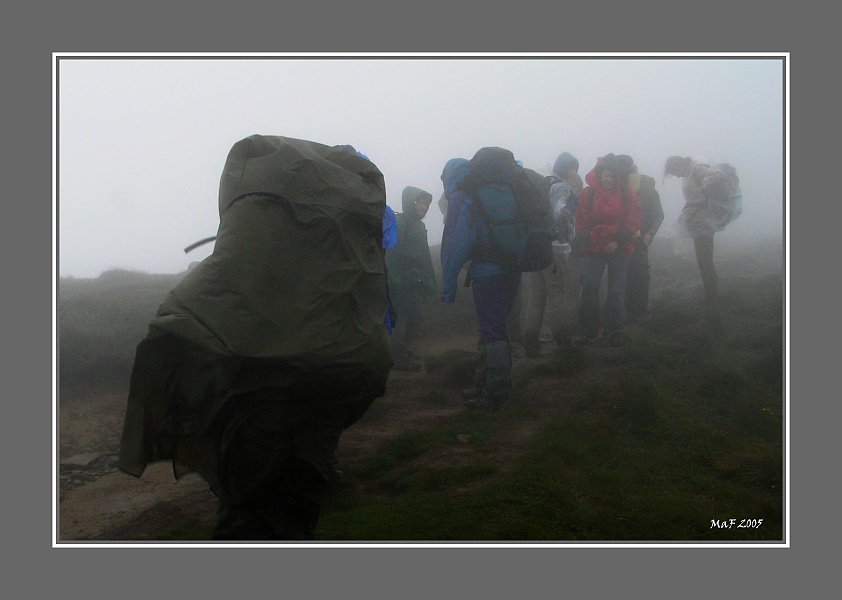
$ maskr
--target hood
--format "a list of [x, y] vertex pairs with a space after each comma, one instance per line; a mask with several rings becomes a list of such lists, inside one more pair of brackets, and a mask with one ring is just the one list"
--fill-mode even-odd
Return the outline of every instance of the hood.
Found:
[[459, 188], [458, 186], [468, 173], [468, 160], [464, 158], [453, 158], [446, 163], [441, 176], [444, 188], [444, 194], [448, 197]]
[[429, 203], [432, 203], [432, 195], [428, 192], [416, 187], [408, 186], [402, 190], [402, 210], [404, 214], [415, 216], [418, 214], [414, 211], [414, 206], [417, 201], [422, 199]]
[[578, 171], [579, 165], [578, 159], [568, 152], [562, 152], [557, 158], [553, 166], [553, 172], [561, 178], [570, 167], [575, 167]]
[[615, 174], [615, 179], [621, 177], [622, 169], [616, 157], [612, 152], [604, 156], [598, 157], [597, 162], [593, 169], [585, 175], [585, 183], [591, 187], [598, 187], [602, 189], [599, 179], [604, 168], [607, 167]]

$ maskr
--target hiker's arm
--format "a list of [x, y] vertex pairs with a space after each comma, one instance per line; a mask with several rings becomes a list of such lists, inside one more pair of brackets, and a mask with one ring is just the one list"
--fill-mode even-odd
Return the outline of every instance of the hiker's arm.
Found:
[[574, 215], [574, 227], [576, 236], [585, 235], [589, 232], [591, 226], [590, 220], [591, 206], [591, 188], [586, 188], [579, 192], [577, 206]]

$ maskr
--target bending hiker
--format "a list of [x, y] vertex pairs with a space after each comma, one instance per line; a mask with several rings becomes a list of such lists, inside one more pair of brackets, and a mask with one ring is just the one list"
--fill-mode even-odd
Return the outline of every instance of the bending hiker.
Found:
[[[719, 299], [718, 278], [714, 262], [714, 234], [741, 213], [741, 194], [739, 190], [739, 181], [731, 165], [725, 165], [721, 170], [693, 160], [689, 157], [670, 156], [665, 163], [664, 176], [675, 176], [683, 179], [682, 186], [685, 203], [678, 221], [681, 232], [693, 238], [697, 262], [704, 288], [705, 302], [709, 304], [714, 303]], [[720, 216], [720, 207], [724, 207], [724, 215]]]
[[664, 219], [664, 214], [659, 194], [655, 186], [655, 178], [639, 173], [632, 159], [629, 179], [629, 185], [637, 194], [641, 201], [642, 211], [640, 233], [634, 237], [634, 250], [630, 258], [627, 275], [625, 308], [628, 322], [637, 322], [647, 317], [648, 312], [650, 276], [649, 248]]
[[560, 348], [568, 348], [572, 336], [579, 291], [578, 268], [570, 258], [570, 245], [574, 232], [573, 218], [577, 204], [577, 194], [582, 188], [578, 174], [579, 162], [571, 153], [563, 152], [557, 158], [553, 167], [553, 172], [543, 184], [548, 190], [549, 207], [556, 233], [552, 243], [553, 251], [553, 264], [543, 270], [530, 274], [530, 291], [524, 329], [524, 349], [527, 357], [537, 357], [540, 353], [540, 332], [546, 316], [553, 339]]
[[624, 343], [625, 312], [624, 308], [626, 275], [629, 258], [634, 248], [633, 236], [639, 231], [642, 210], [638, 196], [626, 185], [619, 185], [624, 171], [614, 154], [609, 154], [599, 160], [594, 169], [586, 175], [585, 180], [588, 185], [579, 195], [577, 208], [574, 217], [576, 234], [573, 242], [580, 254], [581, 280], [582, 291], [579, 318], [581, 333], [574, 341], [579, 344], [585, 344], [597, 338], [600, 331], [599, 289], [604, 270], [608, 271], [607, 292], [604, 309], [604, 330], [610, 345], [620, 345]]
[[396, 216], [397, 238], [395, 246], [386, 252], [390, 297], [397, 314], [397, 322], [393, 330], [391, 344], [395, 370], [418, 371], [422, 366], [415, 354], [408, 346], [416, 337], [424, 316], [425, 297], [437, 295], [438, 290], [429, 247], [426, 228], [423, 222], [432, 201], [432, 194], [415, 187], [407, 186], [402, 193], [402, 212]]
[[511, 152], [501, 148], [490, 147], [480, 149], [471, 160], [456, 157], [447, 162], [442, 173], [442, 180], [449, 204], [441, 246], [443, 302], [455, 302], [458, 276], [464, 264], [470, 260], [467, 276], [472, 290], [479, 331], [478, 349], [480, 361], [475, 373], [474, 386], [464, 393], [466, 408], [494, 412], [507, 405], [511, 388], [511, 349], [507, 321], [514, 305], [523, 270], [537, 270], [545, 267], [551, 261], [550, 234], [544, 229], [546, 246], [537, 243], [538, 257], [531, 252], [518, 254], [513, 248], [524, 248], [520, 234], [526, 230], [515, 218], [522, 213], [516, 190], [526, 190], [531, 187]]
[[213, 538], [219, 540], [264, 540], [311, 539], [328, 485], [331, 458], [344, 429], [359, 420], [374, 399], [383, 395], [391, 363], [385, 318], [386, 280], [382, 251], [385, 187], [382, 174], [372, 162], [350, 151], [292, 138], [254, 135], [237, 142], [229, 152], [220, 182], [219, 203], [220, 222], [214, 252], [186, 275], [164, 300], [136, 352], [120, 449], [119, 468], [139, 478], [151, 461], [171, 460], [176, 478], [194, 470], [203, 477], [220, 500]]

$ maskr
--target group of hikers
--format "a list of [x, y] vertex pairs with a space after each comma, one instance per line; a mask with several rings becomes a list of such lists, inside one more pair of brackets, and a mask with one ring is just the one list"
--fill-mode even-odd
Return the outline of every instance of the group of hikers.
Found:
[[[334, 454], [343, 430], [359, 420], [374, 400], [384, 394], [390, 369], [420, 370], [422, 361], [409, 347], [424, 317], [424, 301], [440, 293], [442, 302], [454, 304], [462, 272], [472, 292], [479, 333], [479, 361], [472, 386], [463, 392], [466, 408], [495, 413], [509, 403], [512, 354], [509, 323], [519, 299], [521, 279], [526, 274], [530, 283], [522, 341], [526, 357], [539, 356], [544, 321], [558, 347], [591, 343], [602, 337], [611, 345], [623, 344], [626, 321], [647, 316], [649, 276], [648, 247], [665, 217], [653, 177], [639, 173], [631, 156], [605, 154], [581, 181], [578, 159], [568, 152], [560, 153], [548, 177], [524, 167], [507, 148], [483, 147], [472, 157], [447, 160], [441, 175], [443, 192], [437, 204], [445, 216], [441, 247], [441, 291], [437, 284], [424, 221], [434, 197], [430, 192], [411, 186], [404, 187], [398, 214], [387, 205], [383, 174], [367, 156], [349, 145], [331, 146], [287, 137], [254, 135], [237, 142], [229, 152], [220, 182], [219, 201], [220, 224], [213, 253], [187, 274], [164, 300], [136, 352], [120, 449], [120, 469], [139, 478], [151, 461], [172, 460], [175, 477], [194, 470], [203, 477], [220, 500], [213, 540], [312, 540], [320, 507], [336, 468]], [[720, 219], [711, 208], [713, 193], [724, 199], [723, 180], [732, 201], [740, 186], [718, 166], [699, 164], [688, 158], [669, 157], [664, 174], [684, 178], [685, 209], [680, 220], [694, 238], [707, 301], [717, 300], [716, 273], [712, 263], [713, 234], [739, 211]], [[600, 309], [600, 285], [607, 269], [605, 305]]]

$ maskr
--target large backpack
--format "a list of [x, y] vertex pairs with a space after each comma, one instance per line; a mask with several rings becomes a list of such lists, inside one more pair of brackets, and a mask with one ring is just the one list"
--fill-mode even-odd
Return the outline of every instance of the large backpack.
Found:
[[539, 187], [516, 162], [511, 151], [496, 147], [487, 147], [479, 150], [469, 162], [468, 174], [459, 186], [473, 198], [472, 206], [484, 227], [488, 239], [480, 245], [472, 257], [474, 261], [494, 263], [508, 270], [524, 272], [540, 271], [552, 264], [552, 237], [554, 232], [549, 219], [548, 201], [544, 198]]
[[726, 163], [720, 163], [715, 168], [720, 176], [715, 178], [713, 182], [704, 188], [706, 196], [709, 202], [709, 207], [716, 231], [721, 231], [731, 222], [740, 216], [742, 212], [742, 196], [739, 178], [734, 167]]
[[[262, 389], [275, 403], [313, 409], [342, 405], [362, 407], [383, 394], [392, 362], [386, 326], [387, 281], [383, 256], [383, 223], [386, 200], [384, 177], [374, 164], [349, 150], [286, 137], [253, 135], [238, 142], [230, 149], [220, 180], [218, 204], [220, 221], [213, 254], [189, 271], [167, 295], [138, 346], [131, 377], [119, 462], [120, 469], [139, 477], [150, 461], [172, 458], [177, 474], [183, 472], [179, 451], [196, 447], [196, 436], [208, 430], [220, 411]], [[177, 443], [180, 436], [188, 436], [185, 445]]]

